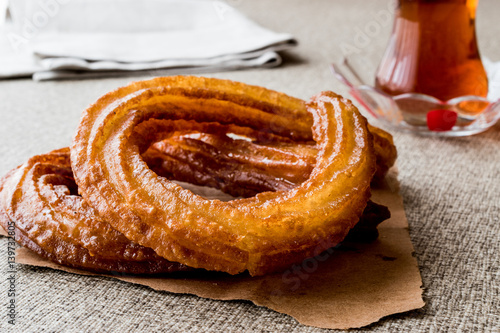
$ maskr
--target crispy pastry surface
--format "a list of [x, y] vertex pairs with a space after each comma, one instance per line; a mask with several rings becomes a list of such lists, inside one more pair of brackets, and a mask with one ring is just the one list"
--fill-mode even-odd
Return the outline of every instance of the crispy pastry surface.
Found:
[[[257, 142], [256, 138], [247, 134], [236, 138], [226, 135], [227, 131], [222, 129], [216, 133], [197, 133], [181, 134], [153, 144], [142, 156], [150, 168], [158, 174], [169, 179], [175, 179], [198, 185], [210, 186], [221, 190], [236, 197], [248, 197], [264, 191], [289, 190], [299, 185], [308, 178], [315, 164], [318, 151], [315, 144], [297, 143], [285, 141]], [[384, 136], [385, 132], [375, 127], [369, 126], [370, 131], [373, 135], [375, 152], [377, 164], [377, 170], [372, 181], [372, 186], [376, 186], [385, 176], [390, 167], [394, 164], [397, 154], [390, 135]]]
[[98, 216], [95, 212], [78, 194], [71, 170], [68, 147], [47, 154], [32, 157], [24, 164], [11, 172], [0, 181], [0, 223], [6, 231], [9, 220], [15, 222], [15, 241], [46, 258], [63, 265], [101, 272], [111, 271], [136, 274], [150, 274], [189, 270], [189, 268], [181, 264], [170, 262], [159, 256], [150, 248], [146, 248], [128, 240], [124, 235], [118, 232]]
[[[134, 83], [105, 95], [84, 113], [71, 150], [65, 148], [32, 158], [0, 179], [0, 223], [6, 230], [10, 221], [15, 221], [15, 238], [21, 244], [59, 264], [100, 272], [112, 271], [135, 274], [165, 273], [203, 268], [235, 274], [247, 270], [254, 276], [280, 270], [338, 244], [352, 228], [350, 236], [372, 240], [377, 236], [376, 225], [390, 216], [387, 208], [368, 201], [370, 184], [374, 186], [394, 163], [396, 152], [390, 134], [369, 125], [349, 101], [331, 92], [323, 92], [308, 103], [274, 91], [230, 81], [192, 77], [169, 77]], [[244, 198], [225, 202], [204, 199], [170, 181], [177, 180], [218, 188], [227, 193]]]
[[[170, 262], [154, 254], [152, 250], [135, 244], [113, 229], [99, 217], [77, 193], [77, 188], [70, 168], [68, 147], [43, 155], [34, 157], [21, 166], [11, 171], [0, 180], [0, 224], [6, 231], [10, 221], [15, 222], [15, 238], [18, 243], [30, 249], [43, 257], [62, 265], [99, 272], [117, 272], [131, 274], [144, 274], [167, 273], [192, 270], [184, 265]], [[359, 242], [370, 241], [377, 237], [377, 225], [391, 216], [386, 208], [369, 201], [360, 220], [349, 233], [349, 239]], [[210, 173], [211, 169], [207, 169], [204, 178], [219, 178], [219, 176]], [[176, 165], [169, 164], [176, 170], [180, 167]], [[165, 165], [162, 170], [169, 172]], [[171, 179], [182, 180], [173, 176]]]
[[[321, 93], [306, 105], [300, 100], [266, 89], [228, 81], [193, 77], [169, 77], [135, 83], [105, 95], [85, 112], [71, 148], [72, 168], [81, 194], [103, 219], [134, 242], [153, 249], [160, 256], [192, 267], [223, 271], [234, 274], [247, 270], [254, 276], [279, 270], [320, 252], [340, 242], [359, 219], [369, 199], [370, 182], [376, 170], [376, 156], [374, 151], [372, 135], [368, 130], [366, 121], [349, 101], [331, 92]], [[264, 137], [275, 135], [299, 142], [316, 141], [317, 157], [308, 178], [293, 189], [259, 193], [253, 197], [225, 202], [204, 199], [158, 175], [150, 169], [141, 156], [153, 143], [171, 138], [182, 132], [209, 132], [210, 123], [215, 123], [258, 131]], [[154, 119], [167, 120], [159, 122], [145, 123]]]

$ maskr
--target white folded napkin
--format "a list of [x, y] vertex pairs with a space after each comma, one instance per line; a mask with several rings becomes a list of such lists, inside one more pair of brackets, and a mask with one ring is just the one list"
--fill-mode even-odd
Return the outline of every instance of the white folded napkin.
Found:
[[92, 77], [134, 71], [149, 71], [162, 69], [162, 74], [193, 73], [255, 67], [270, 67], [280, 65], [281, 59], [277, 52], [295, 46], [297, 41], [290, 34], [276, 33], [259, 26], [222, 1], [199, 0], [10, 0], [8, 4], [9, 14], [0, 32], [0, 78], [33, 75], [34, 80], [43, 80], [82, 77]]

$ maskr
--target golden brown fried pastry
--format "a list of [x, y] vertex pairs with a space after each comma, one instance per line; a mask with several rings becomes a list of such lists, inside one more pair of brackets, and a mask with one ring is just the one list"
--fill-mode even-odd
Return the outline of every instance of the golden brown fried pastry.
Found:
[[374, 148], [376, 153], [377, 165], [377, 170], [375, 175], [373, 179], [374, 185], [381, 182], [384, 178], [389, 170], [395, 163], [397, 156], [397, 151], [393, 141], [392, 135], [385, 131], [369, 124], [368, 127], [369, 130], [373, 135]]
[[[202, 268], [235, 274], [247, 270], [254, 276], [280, 270], [338, 244], [359, 220], [351, 235], [364, 235], [371, 239], [376, 236], [376, 225], [389, 216], [387, 209], [369, 201], [370, 187], [374, 175], [380, 181], [394, 161], [397, 154], [390, 135], [369, 125], [349, 101], [331, 92], [321, 93], [308, 103], [274, 91], [230, 81], [192, 77], [169, 77], [134, 83], [103, 96], [84, 113], [71, 150], [71, 162], [67, 148], [34, 157], [0, 180], [0, 224], [6, 229], [10, 220], [16, 223], [16, 241], [56, 263], [100, 272], [113, 271], [136, 274], [171, 272]], [[247, 197], [227, 202], [207, 200], [176, 184], [172, 180], [188, 181], [195, 184], [215, 187], [233, 195]]]
[[308, 160], [297, 154], [301, 147], [291, 144], [288, 150], [284, 145], [274, 148], [267, 146], [260, 146], [248, 141], [234, 140], [226, 136], [197, 133], [194, 138], [189, 136], [177, 136], [154, 144], [143, 155], [144, 160], [153, 171], [160, 175], [169, 179], [176, 179], [194, 184], [217, 188], [224, 192], [236, 197], [249, 197], [265, 191], [289, 190], [307, 179], [313, 167], [315, 160], [314, 156]]
[[[158, 174], [169, 179], [175, 179], [195, 184], [214, 187], [234, 196], [248, 197], [264, 191], [288, 190], [297, 186], [308, 178], [315, 164], [318, 151], [314, 144], [296, 143], [285, 140], [280, 140], [275, 137], [273, 142], [257, 143], [255, 138], [247, 135], [235, 137], [221, 126], [220, 130], [215, 133], [192, 133], [175, 136], [153, 144], [142, 156], [150, 168]], [[390, 134], [375, 127], [369, 126], [370, 130], [374, 137], [374, 142], [377, 165], [377, 171], [372, 181], [372, 185], [377, 185], [385, 176], [390, 167], [395, 163], [396, 153]]]
[[[316, 96], [305, 108], [302, 101], [266, 89], [223, 80], [188, 77], [169, 77], [135, 83], [104, 96], [88, 109], [82, 119], [71, 149], [71, 159], [76, 182], [83, 197], [106, 221], [132, 241], [152, 249], [164, 258], [197, 268], [222, 271], [234, 274], [247, 270], [254, 276], [279, 270], [320, 252], [340, 242], [359, 219], [370, 196], [369, 189], [376, 167], [372, 136], [368, 130], [366, 120], [349, 101], [331, 92], [326, 92]], [[314, 139], [318, 152], [315, 164], [308, 179], [291, 190], [260, 193], [253, 197], [225, 202], [204, 199], [158, 175], [150, 169], [141, 156], [154, 142], [162, 141], [188, 130], [203, 132], [204, 124], [213, 122], [241, 127], [302, 142]], [[140, 125], [152, 119], [162, 119], [170, 121], [157, 123], [155, 131], [140, 131]], [[303, 117], [307, 109], [314, 121], [312, 131], [308, 118]]]
[[[25, 164], [13, 170], [0, 180], [0, 225], [7, 231], [8, 224], [14, 222], [16, 241], [47, 259], [63, 265], [99, 272], [111, 271], [130, 274], [168, 273], [192, 270], [186, 266], [169, 262], [158, 256], [150, 249], [141, 247], [131, 242], [99, 218], [86, 202], [80, 197], [70, 169], [68, 147], [43, 155], [33, 157]], [[377, 225], [390, 216], [386, 208], [369, 201], [360, 220], [349, 233], [348, 238], [355, 241], [370, 241], [377, 237]], [[15, 199], [15, 192], [22, 194]], [[6, 213], [7, 209], [12, 212], [10, 216]], [[12, 181], [11, 177], [18, 177], [16, 181]], [[180, 168], [173, 164], [172, 168]], [[183, 180], [173, 177], [174, 180]], [[46, 238], [47, 233], [52, 235]], [[6, 181], [8, 186], [4, 189]]]
[[98, 216], [95, 212], [77, 193], [77, 189], [70, 166], [69, 149], [65, 148], [43, 155], [35, 156], [3, 178], [0, 187], [0, 223], [6, 231], [9, 221], [15, 222], [15, 240], [20, 244], [57, 263], [73, 267], [102, 272], [111, 271], [138, 274], [149, 274], [190, 270], [186, 266], [168, 261], [156, 255], [154, 251], [130, 241]]

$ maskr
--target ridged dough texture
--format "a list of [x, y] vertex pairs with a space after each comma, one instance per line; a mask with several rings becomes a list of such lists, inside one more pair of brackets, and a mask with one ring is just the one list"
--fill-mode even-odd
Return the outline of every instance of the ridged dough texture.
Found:
[[15, 221], [15, 241], [42, 256], [59, 264], [99, 272], [106, 272], [110, 271], [122, 273], [141, 274], [169, 273], [179, 271], [186, 271], [191, 269], [181, 264], [170, 262], [156, 254], [152, 249], [143, 247], [129, 240], [99, 217], [96, 213], [78, 194], [71, 170], [68, 147], [47, 154], [34, 156], [21, 166], [13, 170], [0, 180], [0, 223], [4, 229], [8, 230], [9, 222]]
[[[233, 127], [232, 132], [239, 132], [239, 138], [233, 138], [226, 135], [226, 129], [220, 125], [212, 127], [220, 129], [215, 133], [192, 133], [170, 137], [170, 138], [153, 144], [142, 156], [144, 160], [153, 171], [161, 176], [203, 186], [210, 186], [237, 197], [248, 197], [264, 191], [289, 190], [299, 185], [309, 177], [316, 161], [317, 150], [314, 143], [298, 143], [279, 140], [280, 141], [258, 142], [259, 133], [236, 131]], [[370, 131], [373, 135], [374, 145], [377, 164], [377, 170], [372, 180], [372, 186], [376, 186], [383, 181], [388, 170], [395, 162], [397, 152], [392, 142], [392, 137], [387, 133], [377, 128], [369, 126]]]
[[[359, 219], [370, 197], [370, 183], [376, 170], [376, 157], [372, 135], [368, 129], [366, 120], [351, 102], [331, 92], [324, 92], [314, 97], [308, 103], [271, 90], [230, 81], [193, 77], [167, 77], [134, 83], [103, 96], [84, 113], [71, 148], [71, 164], [79, 192], [100, 217], [133, 242], [153, 249], [160, 257], [191, 267], [237, 274], [246, 270], [252, 275], [260, 275], [284, 269], [290, 265], [317, 254], [340, 242]], [[160, 176], [150, 169], [141, 155], [154, 143], [188, 132], [208, 132], [212, 122], [226, 126], [229, 133], [232, 129], [246, 128], [261, 133], [263, 138], [283, 137], [295, 142], [307, 143], [314, 140], [317, 153], [314, 166], [306, 180], [291, 189], [259, 193], [252, 197], [223, 202], [205, 199]]]

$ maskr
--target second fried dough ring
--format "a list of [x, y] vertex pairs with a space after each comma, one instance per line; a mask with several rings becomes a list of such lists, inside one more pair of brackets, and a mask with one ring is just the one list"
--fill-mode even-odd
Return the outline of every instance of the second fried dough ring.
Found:
[[0, 180], [0, 224], [6, 231], [11, 220], [15, 229], [14, 237], [17, 242], [40, 255], [57, 263], [72, 267], [99, 272], [113, 271], [122, 273], [145, 274], [166, 273], [191, 270], [182, 264], [170, 262], [159, 256], [152, 250], [133, 243], [102, 220], [84, 200], [75, 194], [76, 188], [70, 166], [68, 147], [45, 154], [34, 156], [25, 163], [12, 171]]
[[[273, 91], [228, 81], [190, 77], [169, 77], [135, 83], [104, 96], [88, 109], [82, 119], [71, 150], [71, 160], [76, 182], [83, 197], [117, 230], [133, 241], [154, 249], [160, 256], [192, 267], [223, 271], [233, 274], [248, 270], [251, 275], [259, 275], [278, 270], [322, 251], [340, 242], [362, 214], [370, 195], [369, 188], [375, 169], [375, 159], [372, 140], [365, 120], [350, 102], [331, 92], [322, 93], [306, 106], [314, 120], [312, 135], [317, 144], [318, 156], [309, 178], [297, 187], [288, 191], [264, 192], [253, 197], [225, 202], [204, 199], [156, 174], [148, 168], [140, 155], [152, 144], [187, 128], [202, 131], [207, 122], [229, 123], [298, 140], [309, 140], [311, 136], [303, 102]], [[151, 119], [168, 119], [153, 134], [136, 131], [137, 126]]]
[[[317, 150], [314, 144], [297, 143], [279, 138], [267, 138], [262, 143], [255, 132], [243, 131], [225, 126], [213, 124], [213, 133], [197, 133], [179, 134], [163, 141], [157, 142], [142, 155], [149, 167], [158, 174], [169, 179], [175, 179], [198, 185], [215, 187], [236, 197], [248, 197], [264, 191], [288, 190], [297, 186], [309, 177], [316, 160]], [[394, 164], [397, 153], [389, 134], [375, 127], [369, 126], [369, 130], [373, 134], [374, 146], [377, 163], [377, 171], [372, 180], [372, 186], [378, 186], [383, 180], [388, 170]]]

